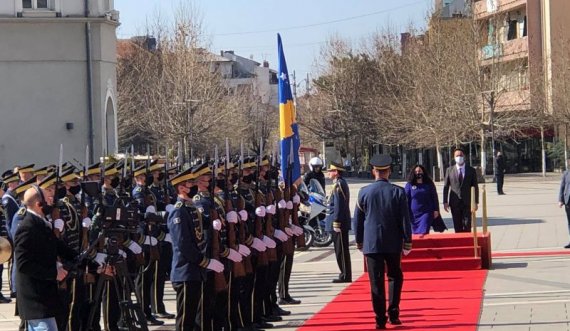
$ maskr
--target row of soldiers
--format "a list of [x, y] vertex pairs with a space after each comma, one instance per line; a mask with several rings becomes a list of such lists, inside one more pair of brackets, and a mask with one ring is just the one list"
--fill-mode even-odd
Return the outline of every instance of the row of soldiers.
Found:
[[[79, 266], [80, 272], [71, 273], [60, 285], [61, 313], [56, 317], [59, 330], [99, 330], [99, 315], [103, 317], [105, 330], [119, 330], [133, 322], [124, 303], [130, 299], [129, 282], [135, 282], [138, 309], [150, 325], [162, 325], [161, 319], [176, 318], [176, 330], [257, 330], [271, 327], [270, 322], [279, 321], [291, 312], [282, 309], [279, 305], [301, 303], [289, 295], [288, 287], [296, 242], [304, 238], [296, 217], [300, 198], [292, 186], [286, 188], [278, 184], [278, 171], [266, 158], [247, 158], [236, 164], [229, 162], [202, 163], [184, 171], [155, 162], [148, 162], [130, 170], [126, 162], [108, 165], [94, 164], [79, 172], [71, 165], [63, 165], [58, 172], [52, 166], [34, 170], [32, 165], [6, 172], [2, 178], [4, 191], [2, 201], [7, 237], [13, 238], [16, 228], [26, 211], [20, 204], [23, 193], [34, 184], [45, 190], [54, 190], [55, 207], [51, 215], [54, 233], [79, 254], [88, 250], [87, 261]], [[106, 215], [107, 207], [127, 207], [135, 211], [136, 229], [119, 233], [107, 231], [110, 215]], [[167, 313], [163, 301], [165, 280], [170, 280], [176, 293], [177, 307], [176, 315]], [[100, 196], [88, 196], [80, 185], [80, 181], [101, 183]], [[98, 267], [110, 264], [117, 268], [113, 276], [97, 273]], [[18, 285], [12, 277], [9, 289], [16, 298]]]

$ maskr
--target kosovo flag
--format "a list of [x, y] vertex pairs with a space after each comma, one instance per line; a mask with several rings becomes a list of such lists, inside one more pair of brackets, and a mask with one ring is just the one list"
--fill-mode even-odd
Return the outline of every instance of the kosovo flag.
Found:
[[280, 138], [281, 160], [281, 172], [288, 186], [296, 182], [301, 178], [299, 156], [300, 140], [296, 118], [296, 112], [293, 100], [285, 58], [280, 35], [278, 33], [278, 54], [279, 58], [278, 77], [279, 110], [280, 118]]

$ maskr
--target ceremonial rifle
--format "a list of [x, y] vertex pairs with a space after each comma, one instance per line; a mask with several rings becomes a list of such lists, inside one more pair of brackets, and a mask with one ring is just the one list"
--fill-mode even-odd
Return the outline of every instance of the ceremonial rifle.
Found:
[[[219, 215], [216, 208], [215, 193], [217, 169], [218, 149], [215, 145], [214, 160], [212, 167], [212, 180], [210, 186], [210, 207], [209, 214], [211, 223], [215, 220], [220, 220]], [[211, 232], [212, 230], [212, 247], [212, 258], [221, 261], [221, 241], [220, 231], [215, 230], [212, 225]], [[214, 284], [215, 292], [219, 293], [227, 290], [228, 286], [223, 272], [217, 273], [217, 271], [214, 275]]]
[[[265, 197], [266, 207], [274, 204], [274, 198], [271, 183], [274, 161], [275, 161], [273, 155], [271, 156], [272, 162], [270, 168], [266, 173], [267, 180], [266, 181], [266, 190]], [[265, 225], [265, 233], [269, 238], [274, 239], [273, 215], [266, 212]], [[269, 262], [273, 262], [277, 261], [277, 252], [276, 248], [271, 248], [267, 247], [267, 253]]]
[[[281, 231], [286, 232], [285, 229], [289, 224], [290, 211], [285, 208], [278, 208], [278, 221], [279, 227]], [[276, 176], [275, 180], [276, 182], [275, 184], [277, 188], [275, 192], [275, 198], [277, 202], [282, 200], [287, 201], [289, 198], [289, 193], [284, 186], [282, 190], [279, 186], [278, 180], [279, 176]], [[288, 255], [293, 254], [294, 250], [293, 240], [289, 238], [284, 242], [282, 244], [282, 249], [284, 254]], [[286, 176], [284, 176], [284, 180], [286, 180]], [[278, 148], [279, 143], [276, 147]]]
[[[263, 151], [263, 141], [261, 137], [259, 147], [259, 151], [256, 162], [256, 168], [255, 191], [255, 207], [257, 208], [263, 205], [262, 196], [261, 192], [259, 190], [259, 186], [261, 166], [261, 162]], [[263, 226], [264, 218], [256, 215], [255, 219], [254, 228], [254, 234], [259, 240], [263, 240], [264, 235], [263, 232]], [[257, 259], [259, 265], [264, 266], [268, 265], [268, 260], [267, 251], [259, 252]]]
[[[293, 182], [292, 174], [294, 158], [294, 154], [293, 141], [291, 141], [290, 156], [289, 160], [290, 160], [288, 167], [291, 169], [288, 171], [289, 179], [289, 185], [291, 201], [296, 194], [297, 196], [297, 189]], [[292, 212], [292, 224], [302, 229], [298, 217], [299, 204], [294, 202]], [[302, 234], [296, 237], [297, 248], [305, 248], [306, 246], [304, 232]]]
[[[238, 190], [238, 206], [237, 204], [238, 211], [245, 210], [245, 201], [243, 197], [239, 194], [239, 190], [241, 183], [241, 178], [243, 175], [243, 167], [244, 157], [243, 140], [240, 145], [240, 159], [239, 166], [238, 181], [237, 185], [236, 190]], [[239, 223], [239, 240], [243, 245], [246, 241], [247, 229], [245, 222], [240, 220]], [[244, 256], [242, 262], [243, 260], [244, 268], [247, 275], [253, 273], [253, 268], [251, 260], [251, 256]]]
[[[229, 173], [229, 145], [228, 138], [226, 138], [226, 151], [224, 175], [225, 179], [224, 192], [224, 206], [226, 215], [233, 210], [233, 206], [232, 201], [229, 190], [229, 186], [231, 183]], [[228, 246], [234, 250], [239, 251], [239, 248], [237, 242], [235, 224], [228, 222], [227, 223]], [[232, 262], [232, 272], [234, 277], [242, 277], [246, 275], [245, 271], [244, 266], [242, 262]]]

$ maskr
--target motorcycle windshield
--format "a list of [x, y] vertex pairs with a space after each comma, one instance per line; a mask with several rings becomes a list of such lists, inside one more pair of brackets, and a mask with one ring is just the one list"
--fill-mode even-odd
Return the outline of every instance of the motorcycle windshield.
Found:
[[297, 190], [300, 194], [301, 195], [307, 197], [309, 196], [309, 190], [304, 182], [301, 182], [297, 188]]
[[309, 192], [314, 193], [316, 193], [324, 197], [325, 195], [323, 187], [321, 185], [317, 179], [311, 179], [311, 180], [308, 187]]

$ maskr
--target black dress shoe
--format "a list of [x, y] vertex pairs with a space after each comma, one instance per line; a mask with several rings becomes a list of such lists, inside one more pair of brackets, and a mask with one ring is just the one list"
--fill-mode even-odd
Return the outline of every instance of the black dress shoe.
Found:
[[154, 326], [163, 325], [164, 323], [164, 322], [157, 319], [153, 316], [148, 316], [146, 319], [149, 325], [156, 325]]
[[157, 313], [156, 316], [163, 319], [174, 319], [175, 317], [175, 315], [167, 312], [160, 312], [162, 313]]
[[397, 317], [393, 318], [388, 319], [390, 320], [390, 324], [395, 325], [400, 325], [402, 324], [401, 320]]
[[0, 303], [9, 303], [13, 301], [9, 298], [7, 298], [0, 294]]
[[385, 330], [386, 328], [386, 324], [376, 324], [375, 327], [375, 329], [380, 330]]
[[570, 242], [568, 245], [564, 246], [564, 248], [569, 249], [570, 247]]
[[273, 308], [272, 313], [273, 311], [273, 315], [282, 316], [286, 316], [291, 314], [291, 311], [288, 311], [283, 309], [277, 305], [276, 304]]
[[10, 294], [10, 298], [16, 298], [17, 297], [16, 292], [11, 292]]
[[272, 324], [266, 322], [262, 321], [260, 322], [254, 323], [254, 327], [256, 328], [263, 329], [269, 328], [273, 328], [273, 324]]
[[300, 304], [301, 302], [301, 300], [297, 300], [290, 297], [288, 298], [284, 298], [280, 299], [278, 303], [281, 305], [289, 305]]
[[262, 321], [269, 322], [278, 322], [283, 320], [282, 317], [274, 315], [267, 315], [262, 317]]
[[353, 281], [351, 280], [340, 279], [336, 278], [338, 279], [334, 279], [333, 278], [332, 283], [350, 283]]

